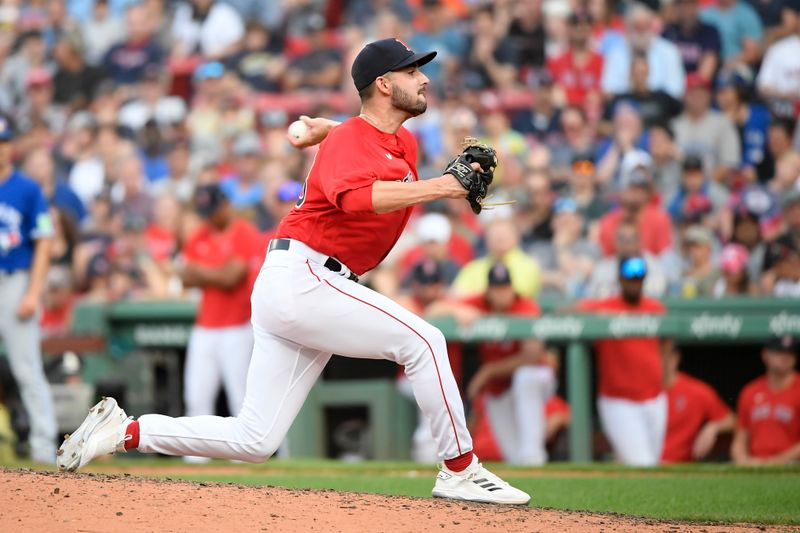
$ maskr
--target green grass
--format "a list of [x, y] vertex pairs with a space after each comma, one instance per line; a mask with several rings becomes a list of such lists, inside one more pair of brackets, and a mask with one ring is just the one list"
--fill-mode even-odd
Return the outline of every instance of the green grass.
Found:
[[[800, 525], [800, 465], [768, 468], [742, 468], [718, 464], [682, 465], [651, 469], [632, 469], [610, 464], [555, 464], [539, 469], [525, 469], [494, 465], [507, 480], [533, 494], [533, 504], [538, 507], [618, 513], [669, 520]], [[262, 465], [241, 465], [233, 468], [242, 472], [231, 474], [229, 462], [215, 462], [210, 469], [193, 474], [165, 474], [172, 478], [300, 488], [322, 488], [349, 491], [429, 497], [435, 473], [435, 467], [406, 462], [369, 462], [357, 464], [317, 460], [275, 460]], [[129, 459], [100, 464], [96, 472], [112, 468], [177, 467], [186, 470], [184, 464], [173, 460]], [[225, 468], [224, 472], [214, 473], [214, 467]]]

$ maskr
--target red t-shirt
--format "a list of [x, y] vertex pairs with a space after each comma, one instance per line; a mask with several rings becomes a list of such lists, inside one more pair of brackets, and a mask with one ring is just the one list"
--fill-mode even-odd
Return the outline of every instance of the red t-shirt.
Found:
[[230, 290], [216, 287], [204, 287], [196, 321], [197, 325], [210, 328], [217, 328], [244, 324], [250, 321], [250, 297], [255, 279], [263, 261], [263, 238], [252, 224], [242, 219], [236, 219], [224, 232], [216, 231], [206, 223], [201, 226], [188, 238], [184, 248], [184, 255], [187, 261], [207, 267], [220, 267], [234, 258], [244, 261], [248, 267], [246, 275], [238, 285]]
[[[502, 360], [519, 353], [521, 346], [521, 340], [505, 340], [501, 341], [483, 341], [477, 349], [481, 365]], [[503, 314], [508, 315], [534, 318], [541, 315], [540, 307], [534, 300], [518, 296], [509, 309]], [[484, 390], [495, 396], [499, 395], [508, 389], [511, 383], [511, 377], [491, 380]], [[491, 312], [484, 295], [479, 295], [468, 297], [461, 300], [463, 304], [474, 307], [486, 313]]]
[[737, 407], [737, 428], [749, 430], [750, 454], [756, 457], [769, 457], [784, 451], [800, 442], [800, 374], [795, 372], [791, 384], [785, 389], [778, 391], [771, 390], [768, 386], [766, 375], [758, 378], [747, 385], [740, 394]]
[[332, 129], [321, 144], [296, 208], [283, 219], [277, 231], [277, 236], [299, 240], [318, 252], [337, 258], [359, 276], [379, 264], [392, 248], [407, 224], [412, 208], [406, 208], [383, 214], [371, 212], [345, 212], [342, 208], [342, 198], [347, 192], [370, 187], [376, 180], [409, 182], [418, 180], [416, 167], [417, 143], [412, 134], [402, 126], [395, 135], [383, 132], [357, 116]]
[[673, 385], [667, 390], [668, 406], [668, 416], [667, 427], [662, 458], [663, 462], [687, 462], [693, 460], [692, 449], [696, 436], [705, 424], [710, 421], [719, 421], [726, 417], [731, 411], [711, 386], [683, 372], [679, 372]]
[[[598, 366], [599, 394], [603, 396], [634, 401], [646, 401], [654, 398], [662, 392], [662, 365], [658, 338], [635, 338], [604, 339], [594, 342]], [[645, 297], [636, 305], [629, 305], [619, 295], [599, 300], [586, 300], [579, 302], [578, 306], [581, 310], [615, 315], [624, 314], [665, 314], [665, 308], [659, 301]]]
[[568, 104], [583, 106], [588, 93], [594, 91], [599, 92], [603, 68], [603, 56], [595, 52], [589, 52], [590, 56], [588, 62], [582, 66], [576, 65], [572, 50], [567, 50], [562, 54], [547, 61], [547, 67], [557, 84], [564, 89]]
[[[639, 229], [642, 249], [657, 255], [672, 246], [671, 235], [672, 231], [670, 218], [667, 212], [656, 205], [649, 204], [644, 207], [639, 220]], [[605, 214], [599, 221], [598, 240], [604, 255], [609, 256], [615, 254], [614, 235], [623, 215], [621, 209]]]

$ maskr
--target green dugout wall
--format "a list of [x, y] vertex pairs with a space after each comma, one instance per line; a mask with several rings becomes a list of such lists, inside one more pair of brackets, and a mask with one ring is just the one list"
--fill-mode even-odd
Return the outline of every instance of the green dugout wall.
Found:
[[[468, 328], [458, 327], [452, 319], [434, 321], [448, 339], [469, 342], [536, 337], [567, 345], [565, 364], [567, 395], [573, 415], [570, 437], [570, 456], [573, 461], [591, 460], [592, 403], [590, 342], [599, 338], [619, 338], [637, 336], [670, 336], [687, 343], [710, 343], [734, 347], [741, 343], [758, 343], [770, 335], [800, 335], [800, 299], [746, 298], [665, 300], [668, 310], [665, 316], [637, 315], [561, 315], [552, 313], [555, 302], [541, 302], [545, 314], [537, 320], [531, 320], [499, 316], [486, 317]], [[163, 301], [159, 302], [125, 302], [112, 305], [84, 304], [77, 308], [73, 328], [75, 334], [104, 336], [108, 341], [104, 357], [87, 357], [83, 377], [93, 383], [112, 375], [133, 382], [130, 390], [135, 390], [137, 372], [130, 363], [130, 353], [185, 348], [196, 309], [190, 302]], [[413, 409], [399, 397], [390, 383], [320, 382], [301, 413], [290, 434], [290, 447], [294, 455], [307, 456], [319, 455], [323, 450], [322, 407], [366, 401], [383, 415], [371, 419], [375, 458], [400, 458], [407, 454], [408, 445], [397, 446], [398, 440], [409, 441], [413, 418]], [[142, 406], [147, 399], [140, 398]]]

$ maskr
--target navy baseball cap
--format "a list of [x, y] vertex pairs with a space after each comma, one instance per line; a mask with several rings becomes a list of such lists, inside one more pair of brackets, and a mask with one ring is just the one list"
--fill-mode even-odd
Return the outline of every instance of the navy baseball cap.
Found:
[[421, 66], [428, 63], [438, 54], [434, 51], [421, 53], [416, 53], [404, 42], [395, 38], [390, 38], [368, 43], [359, 53], [352, 64], [351, 73], [356, 89], [360, 91], [367, 87], [378, 77], [395, 70], [399, 70], [414, 64]]
[[619, 268], [619, 274], [622, 279], [630, 280], [635, 279], [644, 279], [647, 274], [647, 268], [645, 260], [641, 257], [635, 256], [626, 258], [620, 261]]
[[14, 137], [14, 130], [13, 126], [8, 118], [0, 116], [0, 141], [11, 141]]
[[785, 335], [783, 336], [774, 336], [767, 340], [764, 347], [770, 351], [783, 352], [797, 354], [798, 352], [798, 342], [792, 335]]
[[444, 274], [442, 266], [439, 262], [432, 259], [426, 259], [416, 264], [412, 271], [412, 280], [422, 285], [430, 285], [443, 282], [444, 280]]
[[198, 188], [195, 195], [195, 207], [197, 214], [203, 218], [210, 218], [217, 210], [221, 206], [228, 200], [218, 184], [209, 184]]
[[495, 286], [503, 286], [511, 284], [511, 275], [507, 266], [501, 262], [496, 263], [490, 268], [488, 278], [488, 284], [490, 287]]

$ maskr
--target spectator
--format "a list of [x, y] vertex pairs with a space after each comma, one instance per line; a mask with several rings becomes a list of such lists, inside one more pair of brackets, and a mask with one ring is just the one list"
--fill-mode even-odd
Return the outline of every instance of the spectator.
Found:
[[631, 62], [630, 81], [630, 90], [621, 94], [615, 95], [605, 109], [603, 119], [609, 121], [616, 115], [615, 111], [621, 103], [630, 103], [637, 111], [645, 128], [649, 128], [655, 124], [666, 123], [681, 112], [681, 103], [663, 90], [651, 90], [648, 85], [649, 67], [647, 58], [642, 55], [635, 55]]
[[54, 56], [57, 62], [57, 67], [54, 78], [54, 101], [59, 104], [68, 106], [73, 109], [87, 108], [94, 96], [94, 91], [104, 76], [98, 68], [88, 65], [85, 60], [80, 45], [75, 36], [64, 36], [55, 45]]
[[595, 167], [591, 157], [587, 155], [577, 155], [573, 160], [569, 177], [569, 195], [576, 202], [579, 213], [583, 221], [583, 229], [584, 233], [593, 237], [596, 233], [596, 222], [608, 211], [609, 205], [597, 191], [595, 176]]
[[623, 221], [617, 226], [614, 237], [614, 246], [617, 254], [613, 257], [606, 257], [600, 260], [595, 264], [585, 293], [586, 297], [603, 299], [619, 294], [620, 290], [618, 275], [620, 262], [629, 257], [642, 257], [645, 261], [647, 269], [647, 274], [644, 284], [644, 295], [653, 298], [660, 298], [666, 295], [668, 284], [667, 275], [658, 257], [646, 251], [642, 250], [638, 226], [631, 222]]
[[532, 136], [536, 141], [549, 144], [553, 144], [557, 142], [556, 138], [560, 129], [561, 111], [555, 100], [554, 91], [554, 80], [546, 70], [535, 76], [531, 76], [531, 83], [533, 94], [533, 102], [531, 107], [517, 112], [513, 115], [511, 126], [514, 130], [522, 134]]
[[714, 287], [720, 278], [720, 274], [713, 261], [713, 251], [715, 240], [713, 233], [705, 226], [695, 225], [688, 228], [684, 237], [687, 259], [682, 276], [682, 285], [680, 291], [681, 296], [685, 298], [704, 297], [712, 296]]
[[630, 90], [629, 75], [633, 58], [637, 54], [646, 56], [649, 68], [648, 85], [651, 90], [662, 90], [675, 98], [682, 98], [685, 88], [685, 72], [678, 47], [654, 33], [655, 21], [653, 12], [643, 4], [633, 3], [626, 12], [626, 37], [623, 43], [611, 49], [604, 57], [604, 65], [602, 83], [603, 92], [609, 95], [621, 94]]
[[672, 125], [677, 143], [683, 151], [697, 153], [704, 158], [706, 170], [715, 181], [725, 183], [729, 181], [734, 170], [739, 167], [741, 160], [741, 145], [735, 126], [728, 117], [718, 111], [711, 109], [710, 84], [695, 75], [689, 78], [688, 88], [685, 100], [685, 111], [673, 121]]
[[341, 85], [342, 68], [341, 70], [342, 56], [338, 50], [329, 46], [324, 16], [317, 13], [307, 19], [306, 27], [309, 46], [309, 51], [295, 58], [289, 65], [283, 80], [283, 91], [290, 91], [298, 89], [324, 89], [335, 90]]
[[147, 179], [139, 156], [132, 149], [125, 147], [113, 162], [114, 182], [111, 192], [115, 207], [124, 220], [134, 220], [145, 225], [152, 220], [152, 198], [146, 190]]
[[706, 8], [701, 13], [701, 20], [716, 27], [720, 35], [722, 58], [722, 67], [731, 69], [741, 64], [755, 66], [761, 57], [761, 45], [763, 37], [763, 29], [761, 20], [753, 8], [747, 3], [742, 0], [718, 0], [717, 4]]
[[698, 8], [698, 0], [676, 0], [675, 5], [675, 22], [666, 26], [663, 34], [664, 38], [674, 43], [678, 48], [682, 57], [683, 65], [687, 75], [697, 74], [703, 79], [710, 82], [714, 77], [720, 64], [721, 48], [720, 36], [716, 27], [700, 20]]
[[137, 88], [137, 95], [121, 107], [118, 114], [118, 124], [129, 128], [134, 132], [140, 132], [148, 122], [153, 121], [157, 125], [167, 125], [181, 122], [185, 117], [187, 112], [185, 103], [180, 97], [167, 95], [169, 80], [165, 72], [159, 67], [155, 65], [150, 65], [145, 68]]
[[437, 50], [437, 61], [427, 64], [425, 72], [431, 81], [431, 87], [441, 87], [446, 78], [456, 74], [459, 69], [459, 61], [466, 51], [466, 43], [464, 35], [452, 24], [449, 9], [441, 0], [425, 0], [420, 3], [419, 10], [422, 26], [419, 30], [414, 32], [408, 42], [413, 50]]
[[734, 213], [732, 226], [731, 241], [733, 243], [742, 245], [748, 252], [748, 256], [746, 267], [748, 278], [755, 283], [760, 283], [764, 266], [764, 262], [767, 245], [764, 241], [759, 220], [759, 214], [745, 205], [741, 205], [739, 209]]
[[484, 292], [487, 286], [488, 273], [492, 265], [497, 261], [501, 261], [507, 266], [511, 273], [515, 291], [523, 297], [532, 297], [538, 293], [540, 286], [540, 268], [538, 264], [524, 253], [520, 247], [520, 235], [513, 221], [505, 218], [495, 218], [490, 221], [486, 229], [486, 242], [487, 254], [468, 263], [461, 270], [453, 283], [453, 292], [460, 295], [472, 295]]
[[628, 173], [636, 166], [645, 166], [649, 169], [652, 165], [652, 159], [646, 151], [647, 143], [647, 134], [643, 128], [641, 117], [635, 106], [624, 100], [615, 107], [613, 118], [613, 127], [609, 136], [602, 140], [598, 147], [597, 181], [608, 190], [617, 191]]
[[734, 415], [712, 387], [702, 381], [678, 370], [682, 358], [680, 350], [672, 339], [663, 339], [661, 343], [661, 351], [664, 373], [664, 385], [667, 395], [668, 409], [666, 434], [661, 460], [665, 463], [688, 462], [704, 459], [715, 448], [719, 434], [733, 431], [735, 422]]
[[649, 141], [648, 152], [652, 155], [653, 167], [653, 173], [655, 188], [663, 201], [668, 201], [677, 194], [683, 172], [683, 165], [680, 154], [680, 150], [676, 144], [673, 131], [667, 123], [653, 125], [649, 131]]
[[215, 0], [190, 0], [179, 3], [175, 10], [171, 32], [175, 42], [173, 54], [180, 57], [192, 55], [199, 52], [204, 58], [211, 60], [221, 59], [238, 51], [240, 43], [245, 34], [244, 24], [237, 11], [226, 2]]
[[581, 106], [588, 110], [598, 109], [601, 104], [601, 89], [600, 84], [603, 68], [603, 57], [592, 49], [590, 45], [591, 29], [591, 19], [586, 14], [573, 14], [568, 18], [569, 30], [569, 47], [561, 54], [548, 60], [547, 65], [548, 70], [552, 73], [561, 94], [557, 101], [570, 105]]
[[769, 189], [776, 197], [784, 197], [792, 193], [800, 188], [800, 153], [793, 151], [788, 151], [782, 155], [775, 165], [775, 175], [769, 183]]
[[[145, 242], [146, 250], [159, 266], [165, 276], [171, 276], [173, 272], [172, 260], [178, 252], [178, 236], [182, 219], [182, 206], [176, 198], [169, 194], [165, 194], [154, 200], [153, 209], [153, 220], [145, 229]], [[174, 290], [176, 294], [170, 294], [170, 296], [178, 296], [181, 291], [170, 287], [170, 292]]]
[[498, 36], [494, 28], [495, 23], [492, 5], [485, 5], [478, 8], [472, 16], [470, 23], [470, 31], [462, 64], [463, 85], [470, 89], [479, 90], [491, 88], [500, 89], [506, 89], [514, 85], [516, 76], [515, 66], [518, 62], [518, 53], [513, 43], [511, 36]]
[[4, 93], [2, 101], [9, 111], [25, 99], [29, 73], [35, 69], [39, 70], [43, 69], [52, 75], [52, 66], [48, 60], [46, 44], [40, 31], [33, 30], [19, 34], [16, 52], [4, 60], [0, 74], [0, 90]]
[[251, 22], [247, 24], [241, 50], [225, 59], [228, 66], [232, 70], [255, 91], [264, 92], [279, 92], [282, 77], [287, 67], [287, 62], [284, 56], [284, 44], [280, 34], [272, 33], [264, 26], [256, 22]]
[[[505, 342], [483, 342], [478, 347], [480, 366], [467, 387], [467, 397], [474, 401], [486, 392], [486, 414], [502, 451], [504, 460], [512, 464], [541, 465], [547, 461], [546, 448], [545, 403], [555, 393], [556, 381], [553, 369], [547, 365], [542, 340], [527, 339], [522, 341]], [[428, 311], [428, 316], [453, 314], [463, 323], [470, 323], [485, 314], [496, 313], [530, 318], [539, 316], [541, 312], [535, 301], [521, 296], [514, 290], [510, 270], [499, 261], [490, 267], [485, 292], [456, 302], [442, 302], [433, 304]]]
[[125, 27], [121, 19], [111, 12], [108, 0], [95, 0], [91, 15], [81, 24], [80, 32], [85, 48], [85, 58], [88, 65], [99, 66], [109, 49], [120, 41], [125, 34]]
[[553, 207], [555, 196], [550, 179], [547, 173], [543, 171], [535, 171], [527, 177], [526, 183], [529, 195], [527, 208], [517, 217], [521, 224], [522, 240], [522, 246], [528, 253], [534, 247], [540, 244], [549, 242], [553, 235], [552, 223]]
[[219, 186], [209, 185], [198, 189], [195, 199], [195, 206], [204, 223], [188, 239], [183, 251], [186, 262], [180, 273], [184, 286], [201, 288], [202, 294], [197, 318], [189, 341], [185, 374], [184, 398], [187, 416], [211, 415], [215, 413], [215, 402], [220, 383], [224, 384], [229, 411], [233, 417], [239, 413], [244, 397], [247, 373], [253, 344], [253, 333], [250, 324], [250, 295], [263, 255], [255, 227], [235, 215], [231, 204]]
[[53, 135], [62, 132], [66, 123], [66, 116], [63, 107], [54, 102], [54, 90], [52, 76], [49, 71], [43, 68], [29, 69], [26, 85], [27, 92], [25, 101], [15, 109], [16, 124], [20, 132], [29, 132], [40, 126], [47, 128]]
[[[634, 466], [656, 466], [661, 457], [667, 421], [667, 399], [664, 393], [659, 340], [655, 338], [602, 339], [595, 342], [599, 386], [597, 406], [604, 433], [621, 463]], [[664, 314], [665, 308], [659, 301], [643, 296], [643, 286], [647, 271], [645, 260], [641, 257], [630, 257], [620, 261], [618, 274], [621, 290], [620, 295], [598, 300], [581, 300], [576, 309], [585, 312], [606, 313], [616, 316], [623, 314]]]
[[657, 256], [668, 250], [672, 243], [671, 238], [671, 222], [667, 213], [660, 207], [652, 202], [653, 187], [649, 169], [644, 166], [635, 166], [623, 179], [619, 205], [615, 210], [608, 213], [600, 219], [598, 241], [604, 255], [608, 256], [616, 253], [614, 236], [618, 225], [624, 221], [636, 224], [639, 229], [641, 240], [642, 249]]
[[415, 236], [418, 244], [408, 249], [401, 260], [400, 276], [403, 288], [408, 288], [411, 283], [412, 268], [424, 260], [432, 260], [436, 262], [445, 286], [449, 287], [456, 277], [461, 266], [471, 260], [472, 251], [468, 243], [459, 235], [453, 232], [450, 222], [445, 215], [438, 213], [427, 213], [417, 220], [415, 228]]
[[67, 124], [66, 135], [61, 150], [64, 157], [73, 162], [68, 177], [70, 187], [78, 196], [85, 205], [91, 202], [94, 197], [101, 192], [105, 183], [105, 169], [102, 161], [98, 155], [96, 142], [98, 125], [93, 115], [86, 111], [79, 111], [72, 116]]
[[54, 162], [50, 151], [42, 147], [29, 151], [26, 155], [22, 166], [27, 175], [39, 184], [49, 204], [60, 209], [70, 216], [75, 223], [80, 223], [86, 215], [86, 210], [81, 200], [64, 181], [56, 179]]
[[563, 109], [560, 118], [560, 124], [563, 138], [549, 144], [552, 154], [552, 167], [559, 168], [569, 168], [576, 156], [594, 155], [596, 147], [591, 128], [588, 125], [586, 112], [582, 108], [574, 106], [568, 106]]
[[554, 204], [552, 222], [553, 236], [551, 241], [534, 247], [530, 252], [542, 269], [542, 297], [554, 296], [574, 298], [582, 296], [595, 263], [600, 257], [600, 251], [594, 243], [583, 237], [582, 222], [576, 201], [568, 197], [558, 198]]
[[260, 179], [260, 171], [262, 147], [258, 135], [251, 131], [242, 134], [236, 138], [233, 149], [235, 173], [221, 183], [221, 188], [233, 206], [237, 210], [246, 210], [254, 207], [260, 202], [264, 192], [264, 187]]
[[287, 180], [277, 182], [266, 188], [266, 192], [262, 200], [256, 207], [255, 216], [256, 226], [260, 231], [265, 232], [266, 240], [272, 239], [279, 223], [291, 210], [295, 208], [300, 198], [303, 194], [303, 185], [295, 181]]
[[515, 63], [531, 70], [537, 69], [544, 66], [546, 57], [544, 19], [542, 12], [542, 0], [523, 0], [514, 4], [513, 18], [507, 31], [501, 34], [507, 34], [515, 51], [516, 59]]
[[43, 297], [43, 304], [39, 324], [43, 338], [65, 335], [69, 333], [71, 326], [72, 312], [75, 301], [75, 294], [73, 285], [72, 274], [68, 266], [51, 266], [48, 272], [47, 283]]
[[720, 266], [721, 276], [714, 285], [713, 292], [713, 296], [717, 298], [732, 296], [736, 296], [753, 295], [757, 294], [757, 288], [749, 276], [747, 268], [747, 264], [749, 260], [749, 253], [746, 247], [739, 244], [731, 243], [722, 248], [719, 262]]
[[790, 118], [775, 118], [770, 123], [767, 132], [767, 144], [768, 156], [771, 161], [776, 162], [787, 154], [793, 151], [792, 137], [795, 125], [795, 121]]
[[785, 231], [773, 242], [769, 244], [764, 257], [764, 275], [762, 279], [762, 286], [765, 293], [786, 297], [800, 297], [800, 191], [795, 191], [783, 200], [783, 216], [786, 227]]
[[167, 149], [166, 159], [168, 171], [166, 179], [163, 179], [151, 184], [151, 191], [154, 196], [158, 197], [167, 194], [173, 195], [182, 203], [188, 203], [193, 196], [194, 190], [194, 183], [189, 171], [189, 165], [190, 151], [188, 143], [184, 140], [178, 139], [171, 144]]
[[800, 460], [800, 419], [797, 415], [800, 410], [800, 377], [795, 370], [798, 346], [797, 341], [789, 335], [770, 339], [765, 345], [761, 355], [767, 374], [749, 383], [741, 392], [738, 399], [736, 428], [731, 448], [731, 456], [734, 462], [741, 465], [788, 464]]
[[793, 35], [788, 36], [770, 45], [765, 54], [757, 78], [757, 87], [762, 96], [773, 101], [795, 101], [800, 93], [800, 77], [797, 73], [800, 68], [800, 36], [797, 32]]
[[723, 72], [718, 76], [716, 84], [716, 100], [719, 107], [737, 127], [742, 146], [742, 159], [741, 164], [748, 180], [752, 182], [757, 179], [763, 183], [769, 180], [772, 176], [773, 162], [769, 156], [767, 148], [768, 127], [770, 123], [769, 111], [762, 105], [751, 101], [752, 77], [747, 69], [740, 69], [734, 72]]
[[668, 209], [670, 215], [677, 220], [683, 212], [686, 202], [696, 195], [700, 195], [708, 199], [712, 212], [719, 213], [729, 201], [729, 194], [726, 188], [717, 183], [706, 178], [703, 162], [700, 156], [694, 154], [690, 154], [685, 157], [682, 165], [683, 169], [680, 188], [677, 193], [670, 201]]
[[103, 67], [113, 81], [122, 85], [127, 85], [139, 82], [143, 76], [148, 65], [157, 65], [162, 61], [163, 51], [153, 37], [152, 21], [148, 19], [148, 13], [146, 7], [142, 4], [132, 4], [126, 11], [126, 40], [111, 47], [103, 59]]

